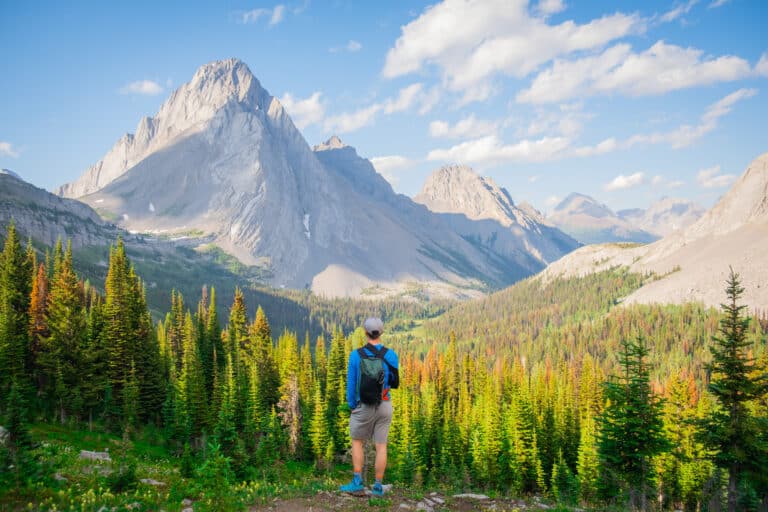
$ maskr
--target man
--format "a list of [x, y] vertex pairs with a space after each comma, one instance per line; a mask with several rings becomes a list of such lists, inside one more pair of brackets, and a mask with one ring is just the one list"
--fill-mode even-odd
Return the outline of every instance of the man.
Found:
[[398, 358], [395, 352], [382, 346], [380, 339], [383, 329], [383, 322], [378, 318], [369, 318], [363, 323], [368, 342], [365, 346], [352, 352], [349, 357], [346, 394], [348, 404], [351, 410], [350, 421], [350, 433], [352, 445], [353, 479], [349, 484], [341, 486], [342, 491], [352, 493], [361, 493], [365, 489], [362, 478], [362, 471], [364, 460], [364, 441], [374, 438], [376, 451], [375, 466], [375, 481], [372, 489], [373, 495], [383, 495], [382, 483], [387, 461], [387, 440], [393, 412], [390, 396], [390, 390], [399, 386]]

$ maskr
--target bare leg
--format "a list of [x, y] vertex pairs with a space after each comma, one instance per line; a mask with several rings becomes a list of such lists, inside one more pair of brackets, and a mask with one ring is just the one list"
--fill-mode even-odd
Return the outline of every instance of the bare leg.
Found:
[[[387, 444], [385, 443], [382, 444], [376, 443], [375, 478], [380, 481], [383, 480], [387, 462]], [[354, 451], [353, 454], [354, 457]]]
[[[353, 470], [357, 473], [361, 473], [363, 468], [364, 458], [364, 453], [363, 449], [364, 441], [360, 440], [352, 439], [352, 456]], [[378, 455], [377, 460], [378, 462]]]

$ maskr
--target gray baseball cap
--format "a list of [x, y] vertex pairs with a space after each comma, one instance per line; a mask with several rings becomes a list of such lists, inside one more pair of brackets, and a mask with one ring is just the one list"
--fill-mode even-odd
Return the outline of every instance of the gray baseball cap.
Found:
[[377, 339], [381, 335], [383, 331], [383, 324], [382, 320], [376, 317], [371, 317], [365, 320], [364, 325], [365, 332], [373, 339]]

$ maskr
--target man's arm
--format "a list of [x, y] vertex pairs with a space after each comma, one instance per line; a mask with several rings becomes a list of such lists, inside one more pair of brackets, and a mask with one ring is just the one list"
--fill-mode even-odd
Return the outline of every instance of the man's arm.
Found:
[[357, 405], [357, 384], [359, 379], [360, 365], [360, 361], [359, 356], [356, 351], [352, 351], [349, 358], [347, 375], [346, 392], [346, 398], [350, 409], [354, 409]]
[[397, 389], [399, 386], [399, 362], [397, 354], [392, 350], [387, 350], [384, 356], [384, 360], [388, 367], [388, 384], [391, 389]]

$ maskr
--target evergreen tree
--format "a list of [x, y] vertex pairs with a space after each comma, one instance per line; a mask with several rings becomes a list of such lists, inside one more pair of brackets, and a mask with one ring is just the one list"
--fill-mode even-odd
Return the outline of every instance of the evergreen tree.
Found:
[[200, 357], [199, 345], [197, 341], [198, 332], [189, 312], [186, 313], [183, 340], [182, 366], [178, 386], [181, 398], [185, 403], [185, 409], [189, 415], [190, 435], [195, 438], [193, 445], [202, 445], [199, 437], [207, 429], [208, 411], [207, 413], [208, 404], [205, 386], [205, 376]]
[[30, 376], [32, 372], [30, 365], [30, 316], [30, 296], [33, 270], [28, 255], [23, 251], [16, 230], [15, 225], [12, 221], [8, 227], [3, 251], [0, 257], [0, 396], [7, 397], [10, 391], [12, 383], [16, 383], [17, 391], [26, 397], [30, 395], [31, 387]]
[[595, 420], [588, 414], [581, 422], [580, 440], [578, 452], [577, 467], [577, 475], [579, 487], [579, 494], [581, 499], [589, 503], [594, 502], [597, 496], [599, 469], [599, 461], [597, 445], [597, 437]]
[[662, 408], [663, 402], [651, 392], [649, 378], [649, 370], [645, 359], [648, 353], [644, 339], [640, 335], [635, 341], [623, 341], [620, 361], [622, 372], [621, 377], [610, 379], [605, 385], [606, 407], [599, 419], [600, 425], [598, 451], [602, 463], [601, 486], [606, 498], [616, 497], [618, 489], [627, 492], [629, 505], [634, 509], [647, 510], [649, 506], [648, 499], [653, 488], [654, 478], [652, 458], [668, 449], [668, 444], [663, 435]]
[[57, 405], [57, 414], [63, 424], [69, 415], [79, 415], [82, 407], [82, 397], [80, 388], [82, 381], [82, 373], [85, 369], [83, 358], [83, 350], [86, 345], [87, 323], [83, 290], [73, 269], [71, 243], [69, 243], [64, 258], [52, 283], [48, 303], [46, 318], [49, 334], [48, 338], [44, 340], [39, 360], [40, 367], [49, 385], [48, 395]]
[[750, 402], [763, 398], [768, 392], [768, 374], [753, 374], [755, 360], [750, 357], [748, 351], [752, 343], [746, 338], [750, 319], [743, 314], [747, 306], [739, 303], [744, 290], [737, 273], [731, 269], [727, 282], [726, 292], [727, 302], [721, 305], [724, 315], [720, 323], [719, 334], [713, 338], [714, 345], [710, 348], [713, 361], [706, 367], [713, 374], [708, 388], [720, 406], [711, 415], [700, 422], [700, 438], [706, 446], [714, 450], [713, 459], [717, 466], [728, 472], [728, 511], [733, 512], [740, 508], [741, 485], [750, 485], [742, 480], [751, 472], [761, 474], [766, 468], [759, 465], [767, 460], [768, 446], [765, 442], [763, 428], [749, 410]]
[[48, 290], [49, 285], [47, 272], [44, 264], [40, 264], [34, 278], [31, 294], [29, 315], [30, 321], [30, 356], [34, 364], [32, 366], [33, 372], [32, 379], [39, 394], [45, 389], [46, 385], [44, 378], [38, 366], [38, 359], [41, 352], [42, 346], [49, 335], [46, 318], [47, 314]]
[[[313, 412], [310, 423], [310, 436], [312, 452], [319, 467], [328, 468], [331, 461], [325, 457], [328, 452], [328, 446], [333, 446], [333, 441], [330, 432], [325, 401], [322, 396], [320, 387], [320, 383], [316, 381], [313, 394]], [[332, 447], [330, 452], [333, 453]]]

